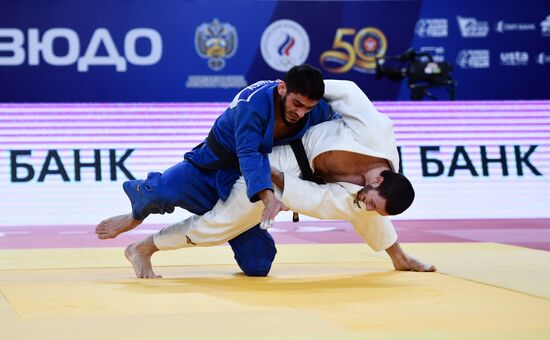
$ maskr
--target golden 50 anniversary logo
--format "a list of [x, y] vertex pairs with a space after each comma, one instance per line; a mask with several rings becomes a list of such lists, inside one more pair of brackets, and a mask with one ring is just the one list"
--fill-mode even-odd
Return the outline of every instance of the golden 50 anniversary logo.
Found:
[[[384, 34], [379, 29], [372, 27], [366, 27], [357, 32], [355, 28], [341, 28], [337, 29], [332, 48], [334, 49], [322, 53], [320, 57], [320, 63], [325, 70], [334, 73], [345, 73], [353, 69], [359, 72], [366, 73], [374, 73], [375, 65], [375, 58], [383, 56], [387, 49], [387, 40]], [[352, 43], [346, 40], [352, 40]]]

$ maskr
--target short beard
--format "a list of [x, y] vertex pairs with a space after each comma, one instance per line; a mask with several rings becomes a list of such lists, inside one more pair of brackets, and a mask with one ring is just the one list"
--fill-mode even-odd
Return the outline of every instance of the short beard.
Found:
[[280, 98], [279, 107], [280, 112], [283, 119], [283, 121], [287, 126], [293, 124], [287, 120], [286, 113], [286, 101], [287, 95], [285, 92], [285, 95]]
[[367, 195], [369, 191], [374, 190], [376, 190], [376, 188], [375, 188], [370, 185], [367, 185], [361, 189], [355, 194], [355, 198], [353, 203], [360, 209], [362, 209], [362, 207], [360, 203], [359, 196], [361, 193], [365, 195]]
[[367, 185], [358, 192], [358, 194], [362, 192], [363, 193], [366, 195], [369, 191], [374, 190], [376, 191], [377, 189], [372, 186], [370, 185], [371, 184]]

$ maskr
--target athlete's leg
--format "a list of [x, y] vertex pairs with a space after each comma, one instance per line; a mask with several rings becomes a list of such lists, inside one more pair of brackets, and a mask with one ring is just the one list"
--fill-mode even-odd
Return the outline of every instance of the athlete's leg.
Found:
[[267, 276], [270, 270], [273, 261], [277, 252], [273, 238], [266, 230], [260, 228], [259, 224], [246, 231], [229, 241], [229, 243], [234, 253], [234, 258], [241, 269], [247, 276]]
[[182, 161], [162, 173], [156, 172], [149, 173], [146, 180], [135, 180], [127, 181], [122, 185], [131, 202], [133, 217], [138, 220], [144, 220], [149, 214], [154, 213], [164, 214], [173, 212], [176, 206], [183, 208], [195, 214], [202, 214], [211, 209], [215, 204], [219, 198], [214, 187], [215, 173], [211, 171], [206, 171], [198, 168], [187, 161]]
[[122, 233], [135, 228], [151, 213], [171, 213], [178, 206], [196, 214], [203, 214], [214, 206], [219, 197], [215, 188], [215, 172], [202, 170], [187, 161], [183, 161], [168, 169], [164, 173], [154, 172], [149, 173], [146, 180], [134, 180], [126, 181], [123, 185], [124, 190], [130, 200], [132, 208], [132, 213], [112, 217], [102, 221], [96, 227], [96, 233], [100, 239], [113, 238]]

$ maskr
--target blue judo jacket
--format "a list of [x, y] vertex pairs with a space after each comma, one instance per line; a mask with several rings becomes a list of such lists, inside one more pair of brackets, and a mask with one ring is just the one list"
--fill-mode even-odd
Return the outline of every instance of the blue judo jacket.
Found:
[[[278, 82], [274, 81], [261, 81], [251, 85], [239, 92], [230, 105], [217, 119], [214, 124], [207, 140], [185, 155], [185, 159], [202, 169], [216, 171], [216, 189], [221, 199], [226, 200], [234, 183], [242, 174], [245, 180], [248, 198], [253, 202], [259, 201], [258, 193], [265, 189], [273, 190], [268, 156], [274, 145], [280, 145], [302, 137], [308, 128], [321, 122], [333, 119], [334, 113], [328, 104], [322, 100], [303, 118], [303, 128], [296, 134], [291, 137], [279, 140], [274, 144], [273, 138], [275, 118], [275, 110], [274, 95]], [[220, 145], [224, 154], [220, 155]]]

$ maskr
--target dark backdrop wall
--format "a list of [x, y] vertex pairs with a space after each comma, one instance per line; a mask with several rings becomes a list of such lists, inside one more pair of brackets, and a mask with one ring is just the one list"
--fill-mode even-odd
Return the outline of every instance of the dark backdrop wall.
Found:
[[[541, 0], [505, 1], [179, 1], [91, 1], [62, 0], [58, 1], [0, 1], [0, 102], [10, 102], [229, 101], [238, 89], [257, 80], [281, 78], [292, 64], [307, 62], [320, 68], [326, 78], [350, 79], [356, 82], [375, 100], [409, 99], [406, 83], [374, 78], [374, 57], [399, 55], [410, 47], [432, 54], [437, 62], [447, 62], [453, 65], [453, 77], [458, 82], [456, 99], [469, 100], [502, 99], [550, 99], [550, 1]], [[438, 98], [445, 99], [446, 93], [440, 93]]]

